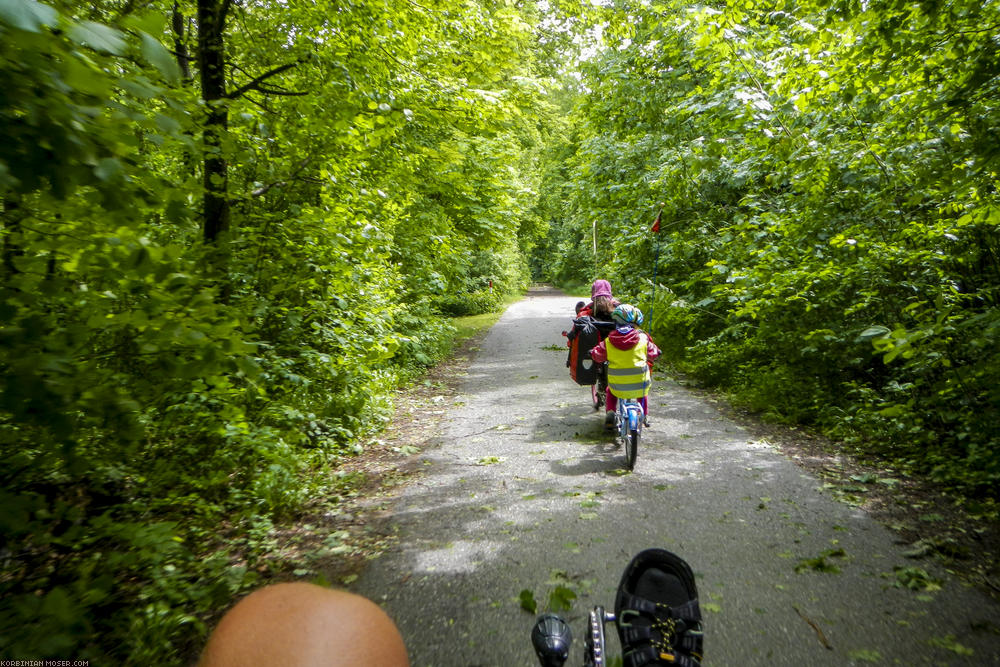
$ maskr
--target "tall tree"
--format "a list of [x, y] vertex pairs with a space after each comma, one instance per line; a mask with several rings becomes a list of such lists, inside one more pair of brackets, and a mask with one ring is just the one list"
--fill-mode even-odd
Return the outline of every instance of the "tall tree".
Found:
[[224, 139], [229, 126], [227, 105], [225, 33], [227, 17], [231, 4], [230, 0], [198, 0], [197, 7], [198, 31], [198, 62], [202, 97], [207, 105], [203, 131], [204, 160], [203, 165], [203, 233], [206, 243], [216, 243], [230, 228], [230, 216], [228, 162], [225, 154]]

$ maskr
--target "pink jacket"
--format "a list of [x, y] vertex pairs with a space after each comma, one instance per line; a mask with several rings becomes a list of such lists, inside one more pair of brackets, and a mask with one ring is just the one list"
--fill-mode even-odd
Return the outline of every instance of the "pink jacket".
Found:
[[[593, 360], [598, 363], [604, 363], [607, 359], [606, 344], [610, 343], [620, 350], [631, 350], [639, 341], [640, 330], [630, 327], [626, 330], [614, 330], [603, 340], [591, 350], [590, 355]], [[647, 346], [647, 362], [650, 366], [660, 356], [661, 352], [650, 337]]]

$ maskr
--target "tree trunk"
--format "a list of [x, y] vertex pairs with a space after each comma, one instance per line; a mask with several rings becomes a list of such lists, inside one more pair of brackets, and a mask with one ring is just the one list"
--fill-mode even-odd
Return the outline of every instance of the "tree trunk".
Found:
[[203, 233], [205, 242], [215, 244], [228, 231], [230, 223], [230, 210], [228, 194], [228, 164], [223, 154], [222, 143], [228, 128], [228, 112], [225, 99], [226, 91], [224, 36], [225, 21], [229, 5], [228, 0], [198, 0], [198, 56], [202, 93], [208, 110], [203, 133], [204, 160]]
[[182, 78], [185, 83], [190, 82], [192, 78], [191, 69], [191, 58], [187, 46], [187, 38], [184, 24], [185, 20], [184, 16], [180, 9], [178, 0], [175, 0], [172, 12], [172, 27], [174, 34], [175, 55], [182, 74]]
[[15, 240], [20, 234], [20, 205], [11, 194], [11, 198], [3, 197], [3, 206], [0, 210], [4, 232], [3, 237], [2, 256], [3, 278], [9, 278], [19, 273], [15, 265], [15, 257], [24, 254]]

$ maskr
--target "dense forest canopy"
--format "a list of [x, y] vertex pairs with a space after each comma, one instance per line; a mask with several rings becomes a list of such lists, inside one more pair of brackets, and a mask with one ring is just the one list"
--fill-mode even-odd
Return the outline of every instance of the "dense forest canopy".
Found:
[[[727, 388], [752, 407], [780, 418], [813, 423], [868, 452], [875, 451], [930, 474], [935, 481], [993, 497], [1000, 479], [997, 290], [1000, 279], [998, 184], [1000, 100], [1000, 5], [996, 3], [757, 3], [749, 1], [714, 5], [632, 4], [611, 15], [603, 35], [608, 47], [581, 68], [584, 93], [565, 142], [563, 175], [554, 183], [566, 203], [545, 242], [550, 279], [580, 280], [594, 272], [584, 249], [597, 229], [601, 267], [653, 312], [652, 328], [674, 360], [704, 381]], [[661, 233], [647, 230], [661, 208]]]
[[389, 418], [391, 390], [448, 353], [455, 316], [493, 311], [533, 279], [577, 286], [603, 276], [650, 315], [648, 327], [674, 364], [773, 418], [814, 424], [860, 452], [882, 456], [988, 506], [1000, 481], [998, 351], [1000, 92], [1000, 4], [993, 2], [607, 2], [484, 0], [333, 2], [214, 0], [55, 2], [0, 0], [0, 340], [0, 450], [2, 549], [0, 640], [6, 654], [136, 662], [183, 662], [196, 650], [214, 613], [282, 567], [266, 559], [273, 524], [346, 492], [337, 467]]

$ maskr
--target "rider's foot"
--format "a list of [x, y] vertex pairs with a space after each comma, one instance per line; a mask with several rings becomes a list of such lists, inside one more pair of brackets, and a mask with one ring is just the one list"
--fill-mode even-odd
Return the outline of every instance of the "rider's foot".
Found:
[[689, 565], [681, 558], [663, 549], [647, 549], [634, 557], [624, 572], [615, 600], [615, 615], [626, 667], [641, 667], [647, 665], [672, 665], [676, 667], [699, 667], [702, 656], [703, 635], [695, 581]]
[[615, 412], [607, 411], [605, 417], [604, 424], [606, 429], [613, 430], [615, 425]]

